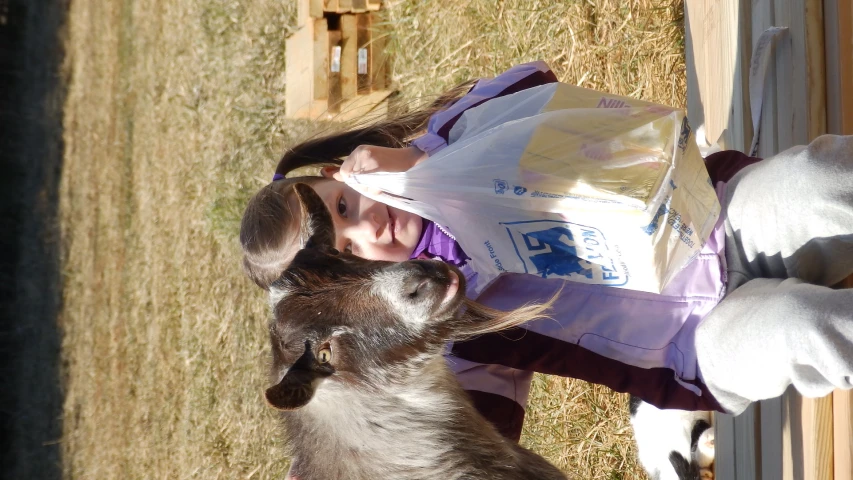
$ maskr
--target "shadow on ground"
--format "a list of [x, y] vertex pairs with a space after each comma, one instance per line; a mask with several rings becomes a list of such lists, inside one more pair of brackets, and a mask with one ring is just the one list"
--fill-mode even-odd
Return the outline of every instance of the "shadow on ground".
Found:
[[61, 479], [60, 451], [62, 400], [60, 354], [61, 333], [58, 327], [58, 316], [61, 304], [60, 243], [58, 220], [58, 192], [62, 163], [62, 110], [65, 86], [60, 74], [62, 61], [61, 41], [67, 10], [67, 0], [0, 0], [0, 156], [3, 160], [0, 181], [0, 316], [0, 440], [0, 468], [4, 478], [27, 479]]

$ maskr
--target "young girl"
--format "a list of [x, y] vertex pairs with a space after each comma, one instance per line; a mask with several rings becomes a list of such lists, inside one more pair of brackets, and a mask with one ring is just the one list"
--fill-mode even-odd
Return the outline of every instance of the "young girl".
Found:
[[[853, 273], [853, 137], [822, 136], [806, 147], [797, 147], [760, 162], [737, 152], [719, 152], [705, 161], [723, 207], [721, 218], [698, 258], [681, 271], [660, 295], [520, 274], [503, 274], [475, 299], [489, 307], [506, 310], [562, 292], [551, 313], [554, 320], [535, 321], [521, 329], [454, 344], [448, 360], [480, 412], [510, 438], [519, 439], [532, 371], [584, 379], [635, 395], [658, 407], [691, 410], [715, 410], [738, 414], [751, 402], [780, 395], [791, 383], [805, 396], [823, 396], [835, 388], [853, 389], [853, 291], [829, 288]], [[398, 261], [413, 258], [437, 258], [461, 267], [469, 281], [477, 274], [447, 228], [366, 198], [340, 181], [354, 173], [374, 171], [404, 171], [452, 142], [451, 131], [464, 111], [497, 97], [557, 81], [544, 62], [519, 65], [493, 79], [480, 81], [463, 97], [465, 86], [453, 90], [427, 109], [369, 127], [306, 142], [285, 153], [277, 168], [275, 179], [251, 200], [242, 221], [241, 235], [246, 273], [262, 288], [269, 288], [301, 246], [303, 217], [291, 188], [295, 182], [308, 183], [322, 196], [334, 219], [338, 248], [366, 258]], [[319, 177], [284, 178], [297, 167], [325, 164]], [[426, 134], [412, 140], [428, 122]]]

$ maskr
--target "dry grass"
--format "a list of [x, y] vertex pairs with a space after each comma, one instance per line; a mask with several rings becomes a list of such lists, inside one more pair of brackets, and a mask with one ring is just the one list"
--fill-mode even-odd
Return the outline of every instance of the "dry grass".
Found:
[[[261, 401], [268, 351], [265, 334], [266, 308], [260, 292], [241, 276], [235, 235], [241, 209], [249, 194], [266, 182], [283, 147], [322, 127], [284, 119], [284, 40], [294, 24], [295, 5], [275, 0], [74, 0], [70, 8], [67, 70], [71, 77], [64, 121], [66, 148], [61, 194], [64, 290], [62, 318], [66, 400], [64, 409], [63, 468], [67, 478], [281, 478], [288, 463], [279, 441], [276, 417]], [[684, 105], [681, 2], [664, 0], [607, 1], [409, 1], [393, 3], [387, 14], [394, 27], [395, 79], [406, 98], [416, 100], [469, 77], [490, 75], [520, 61], [542, 58], [550, 63], [563, 81], [677, 105]], [[536, 377], [523, 441], [580, 478], [639, 478], [636, 465], [623, 396], [575, 381]]]

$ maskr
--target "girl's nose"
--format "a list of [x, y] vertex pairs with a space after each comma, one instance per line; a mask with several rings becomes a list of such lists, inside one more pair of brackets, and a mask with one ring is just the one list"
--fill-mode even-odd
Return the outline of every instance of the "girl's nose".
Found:
[[371, 238], [378, 241], [382, 235], [384, 223], [377, 213], [370, 213], [369, 216], [370, 220], [368, 229], [369, 228], [372, 236]]
[[362, 204], [364, 208], [360, 216], [364, 234], [369, 240], [374, 241], [379, 240], [386, 222], [384, 220], [380, 209], [386, 208], [384, 205], [376, 202], [365, 202]]

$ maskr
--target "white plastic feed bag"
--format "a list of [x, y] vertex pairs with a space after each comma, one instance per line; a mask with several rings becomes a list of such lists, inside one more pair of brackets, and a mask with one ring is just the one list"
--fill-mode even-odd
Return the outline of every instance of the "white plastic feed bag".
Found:
[[349, 183], [375, 187], [388, 194], [375, 198], [390, 205], [419, 215], [449, 228], [479, 273], [477, 292], [503, 272], [515, 272], [657, 293], [696, 256], [706, 242], [720, 214], [720, 206], [703, 161], [682, 110], [554, 82], [495, 99], [466, 111], [451, 130], [449, 145], [407, 172], [362, 174], [350, 177]]

